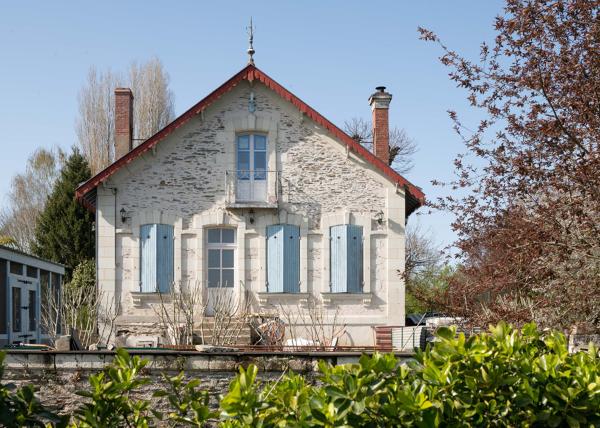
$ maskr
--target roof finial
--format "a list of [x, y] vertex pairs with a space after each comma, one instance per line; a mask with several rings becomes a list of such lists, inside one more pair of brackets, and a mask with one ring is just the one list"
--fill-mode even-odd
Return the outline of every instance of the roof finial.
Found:
[[253, 33], [254, 29], [252, 20], [252, 16], [250, 19], [250, 25], [251, 26], [247, 27], [249, 38], [249, 46], [247, 50], [247, 52], [249, 56], [248, 64], [253, 65], [254, 65], [254, 61], [253, 56], [255, 52], [254, 48], [253, 47]]

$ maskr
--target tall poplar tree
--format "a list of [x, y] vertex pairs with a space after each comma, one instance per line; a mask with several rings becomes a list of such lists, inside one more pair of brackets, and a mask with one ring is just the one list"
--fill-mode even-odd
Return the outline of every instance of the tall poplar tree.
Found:
[[67, 269], [67, 278], [69, 278], [77, 265], [85, 260], [94, 258], [95, 240], [93, 229], [93, 215], [74, 199], [75, 191], [79, 184], [87, 180], [91, 177], [90, 169], [86, 160], [75, 147], [62, 169], [44, 209], [37, 222], [35, 233], [35, 242], [33, 250], [36, 255], [65, 265]]
[[158, 57], [140, 64], [132, 63], [126, 76], [110, 71], [102, 72], [93, 67], [89, 71], [87, 79], [79, 94], [79, 116], [76, 123], [76, 130], [83, 155], [88, 161], [92, 173], [96, 174], [114, 161], [114, 125], [115, 119], [114, 102], [114, 91], [116, 87], [122, 86], [131, 88], [134, 96], [134, 110], [133, 125], [134, 143], [138, 143], [150, 137], [174, 119], [174, 97], [169, 87], [169, 76]]

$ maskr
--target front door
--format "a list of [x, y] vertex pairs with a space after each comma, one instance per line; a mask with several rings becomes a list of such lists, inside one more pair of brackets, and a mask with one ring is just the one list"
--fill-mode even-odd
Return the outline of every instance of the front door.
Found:
[[236, 201], [251, 201], [255, 202], [262, 201], [266, 201], [267, 189], [267, 143], [266, 136], [257, 134], [246, 134], [237, 136], [237, 170]]
[[39, 339], [39, 309], [38, 280], [26, 279], [11, 276], [9, 277], [10, 291], [10, 304], [11, 314], [10, 318], [11, 326], [11, 343], [15, 344], [22, 343], [38, 343]]

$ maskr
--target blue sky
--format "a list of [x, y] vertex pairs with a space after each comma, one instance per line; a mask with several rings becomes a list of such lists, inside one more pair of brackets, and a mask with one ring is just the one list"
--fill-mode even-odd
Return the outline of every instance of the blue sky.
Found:
[[[77, 96], [90, 66], [121, 71], [133, 60], [143, 61], [152, 56], [159, 56], [170, 76], [178, 115], [202, 98], [245, 65], [247, 43], [246, 26], [251, 15], [255, 24], [256, 65], [339, 126], [352, 117], [371, 118], [367, 99], [377, 85], [385, 85], [394, 96], [390, 112], [390, 125], [404, 128], [419, 146], [414, 169], [406, 178], [422, 187], [430, 200], [447, 191], [431, 186], [431, 179], [445, 180], [452, 176], [454, 155], [462, 150], [460, 139], [454, 134], [447, 110], [456, 109], [468, 125], [476, 122], [479, 113], [469, 108], [464, 93], [447, 78], [448, 71], [437, 61], [441, 51], [437, 46], [418, 40], [417, 25], [436, 31], [445, 44], [469, 57], [476, 57], [480, 42], [493, 39], [493, 18], [501, 12], [502, 2], [496, 0], [474, 1], [256, 1], [185, 2], [115, 1], [89, 2], [5, 2], [0, 5], [0, 50], [2, 57], [0, 71], [0, 193], [3, 203], [13, 175], [23, 170], [26, 159], [39, 146], [60, 146], [66, 149], [77, 143], [74, 128], [77, 111]], [[441, 244], [453, 240], [449, 214], [438, 213], [417, 218]]]

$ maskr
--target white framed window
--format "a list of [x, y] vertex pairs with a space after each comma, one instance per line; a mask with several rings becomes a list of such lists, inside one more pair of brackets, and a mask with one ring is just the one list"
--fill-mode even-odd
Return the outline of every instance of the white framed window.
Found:
[[240, 201], [262, 201], [266, 200], [267, 185], [267, 136], [260, 134], [239, 134], [236, 138], [237, 199]]
[[235, 260], [236, 238], [235, 240], [236, 231], [232, 228], [210, 228], [206, 230], [207, 264], [207, 284], [209, 288], [234, 287]]

